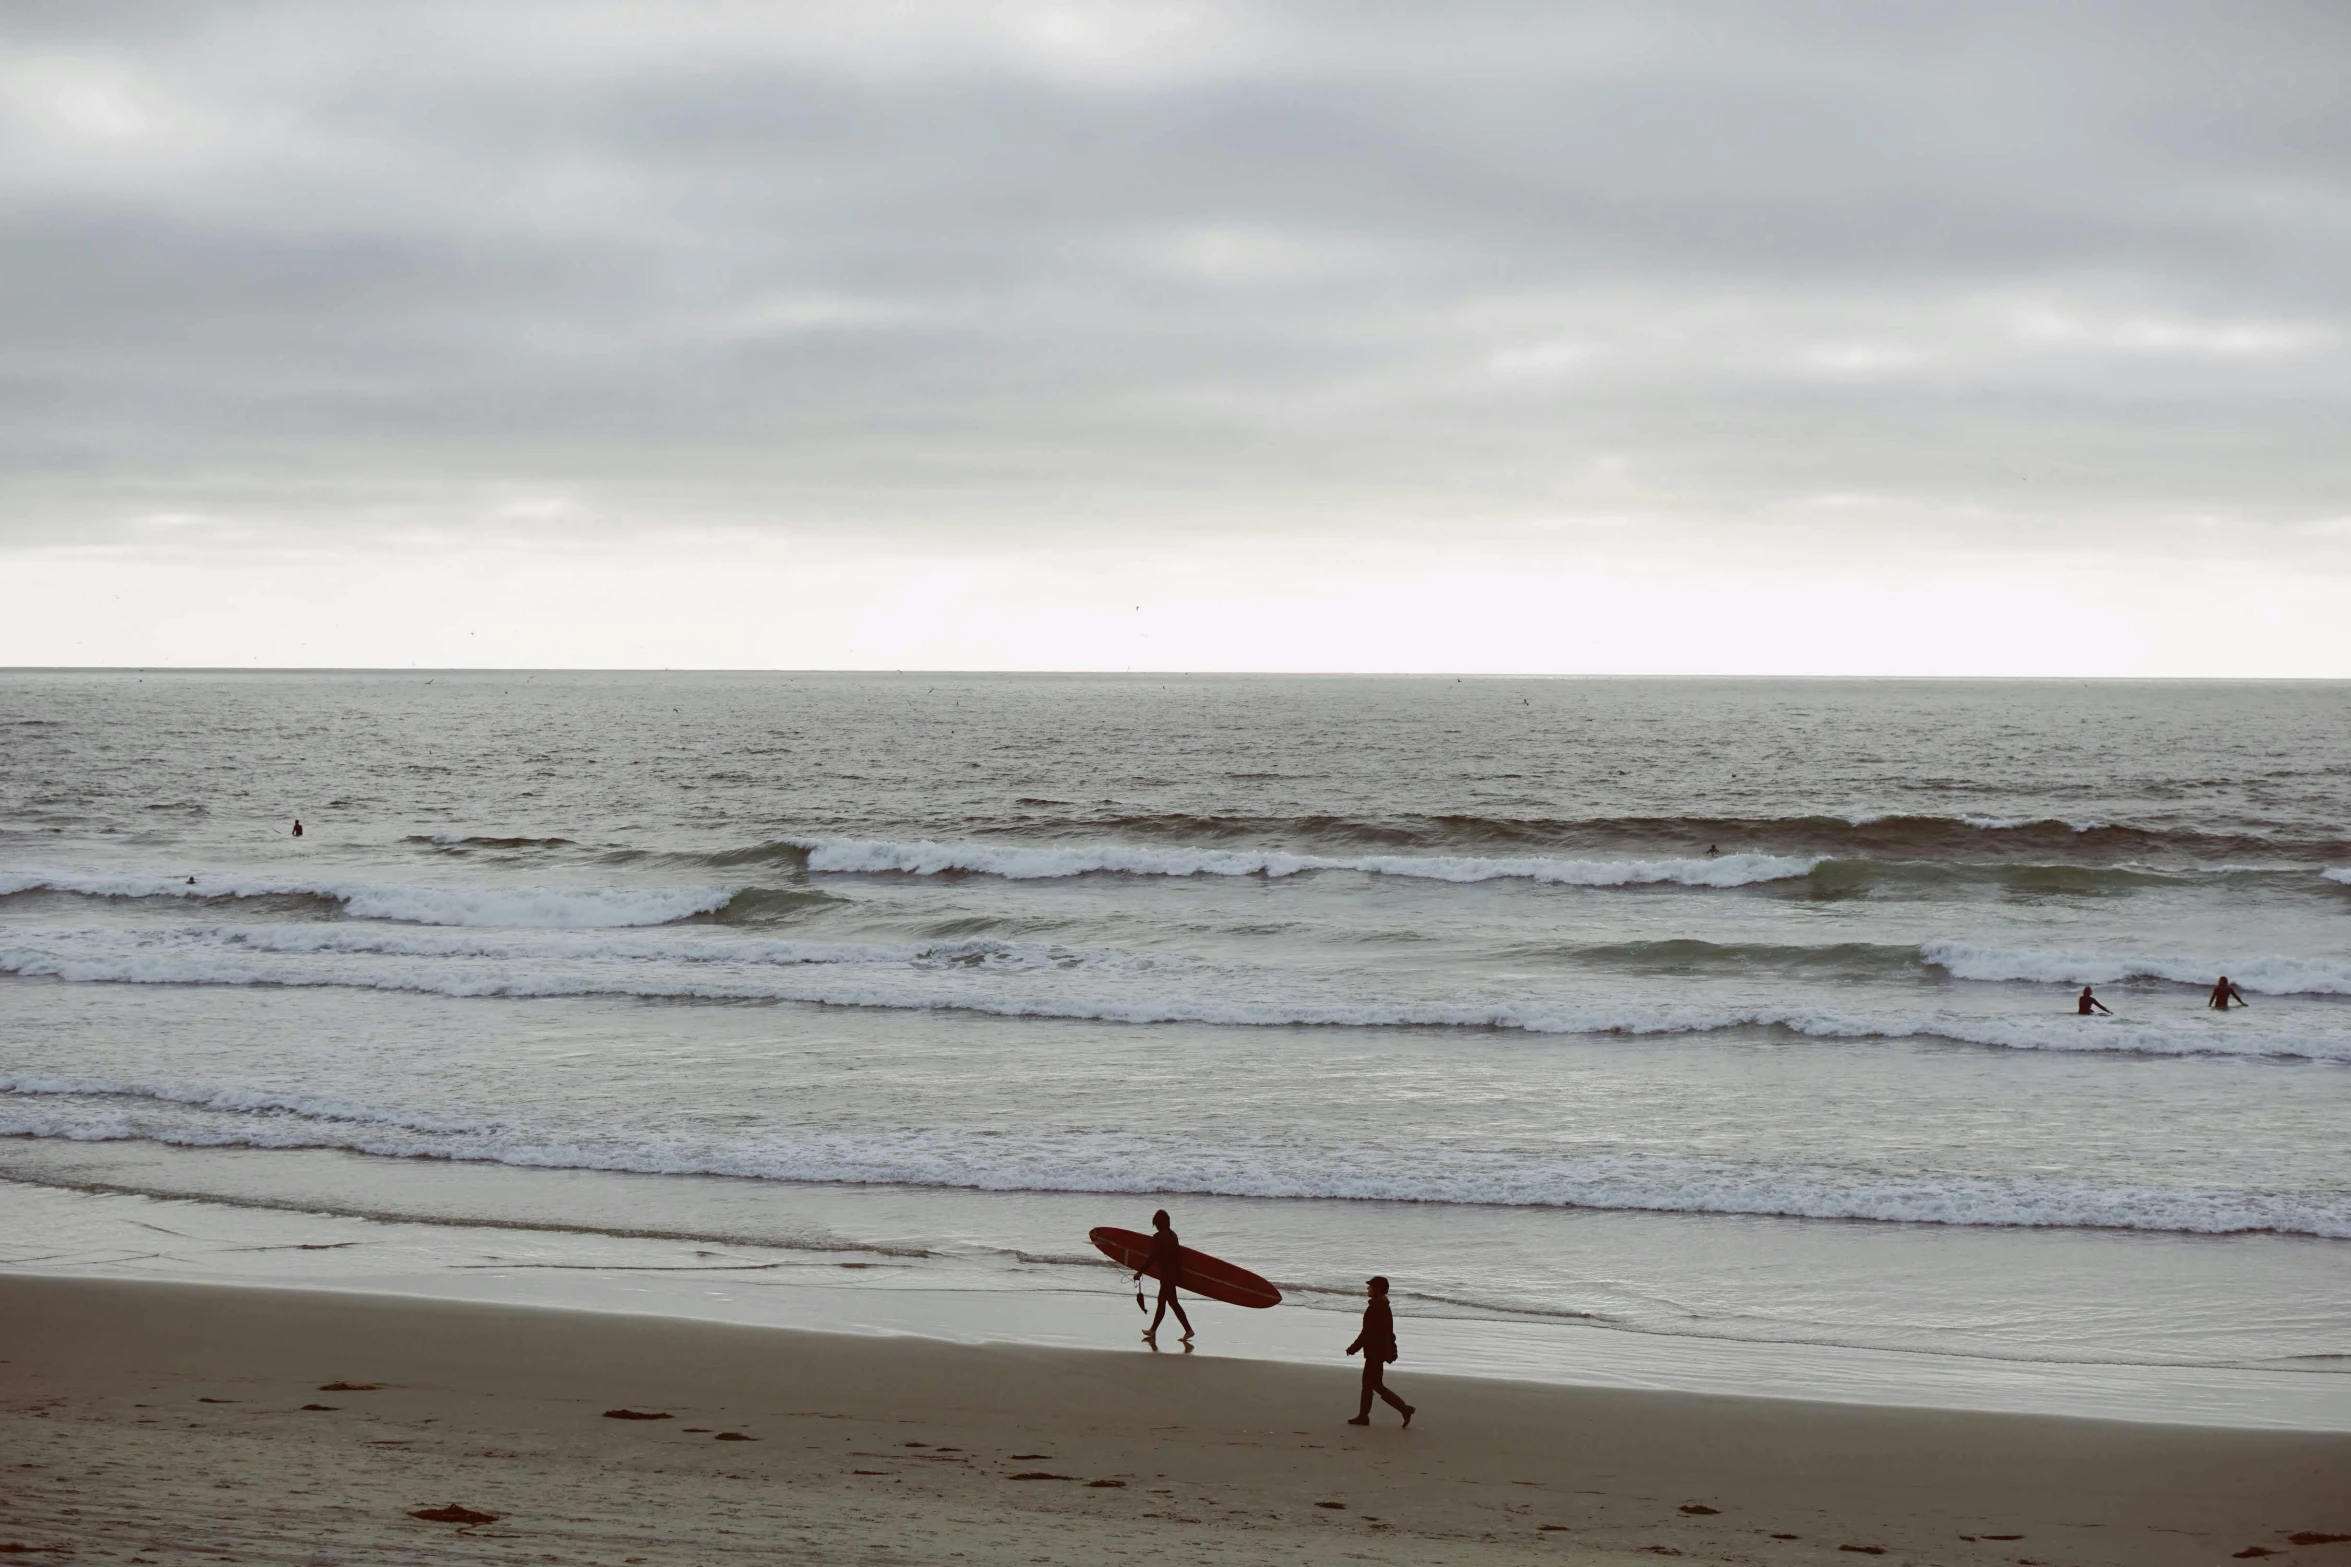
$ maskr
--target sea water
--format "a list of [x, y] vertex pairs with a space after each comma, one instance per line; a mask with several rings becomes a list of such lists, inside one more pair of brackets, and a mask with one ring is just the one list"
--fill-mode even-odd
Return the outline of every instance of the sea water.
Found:
[[[1407, 1355], [1488, 1373], [2351, 1426], [2351, 689], [2340, 685], [644, 674], [14, 672], [0, 681], [0, 1266], [394, 1287], [981, 1336], [1134, 1336], [1134, 1313], [1084, 1231], [1172, 1208], [1187, 1241], [1260, 1269], [1291, 1296], [1264, 1319], [1211, 1311], [1209, 1339], [1311, 1355], [1375, 1270], [1395, 1278]], [[2252, 1003], [2223, 1015], [2204, 1000], [2223, 972]], [[2075, 1015], [2086, 982], [2115, 1015]]]

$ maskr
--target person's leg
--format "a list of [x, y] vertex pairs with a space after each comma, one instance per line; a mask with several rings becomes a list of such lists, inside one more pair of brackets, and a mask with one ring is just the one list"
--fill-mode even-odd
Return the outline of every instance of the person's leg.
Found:
[[1146, 1336], [1155, 1336], [1171, 1304], [1168, 1291], [1163, 1287], [1158, 1297], [1156, 1310], [1149, 1326], [1146, 1330]]
[[1182, 1338], [1189, 1340], [1194, 1336], [1193, 1329], [1181, 1304], [1177, 1290], [1171, 1285], [1163, 1297], [1165, 1302], [1174, 1312], [1182, 1328]]
[[1367, 1427], [1371, 1422], [1371, 1401], [1374, 1395], [1387, 1400], [1387, 1407], [1403, 1417], [1405, 1426], [1413, 1425], [1413, 1406], [1396, 1397], [1395, 1389], [1387, 1387], [1387, 1368], [1376, 1360], [1367, 1360], [1364, 1364], [1364, 1405], [1354, 1418], [1354, 1424]]

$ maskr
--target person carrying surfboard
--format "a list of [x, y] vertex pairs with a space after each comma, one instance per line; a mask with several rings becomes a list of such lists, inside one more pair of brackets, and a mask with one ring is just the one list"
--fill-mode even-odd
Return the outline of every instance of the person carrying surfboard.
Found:
[[1375, 1396], [1401, 1412], [1404, 1428], [1408, 1428], [1417, 1409], [1384, 1385], [1384, 1365], [1398, 1359], [1392, 1314], [1388, 1301], [1389, 1279], [1376, 1275], [1367, 1281], [1369, 1300], [1364, 1312], [1361, 1332], [1345, 1352], [1351, 1355], [1362, 1352], [1364, 1359], [1359, 1413], [1347, 1422], [1352, 1425], [1368, 1426]]
[[1154, 1274], [1160, 1281], [1157, 1309], [1144, 1337], [1153, 1341], [1166, 1314], [1172, 1308], [1182, 1328], [1181, 1342], [1192, 1342], [1194, 1332], [1178, 1296], [1182, 1249], [1168, 1212], [1163, 1209], [1154, 1212], [1150, 1254], [1143, 1268], [1137, 1270], [1134, 1277], [1138, 1284], [1145, 1271]]

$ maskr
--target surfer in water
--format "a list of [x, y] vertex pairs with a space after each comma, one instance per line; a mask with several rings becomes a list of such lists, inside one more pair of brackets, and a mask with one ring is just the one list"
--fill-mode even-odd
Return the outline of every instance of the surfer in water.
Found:
[[2245, 1006], [2250, 1005], [2236, 986], [2224, 974], [2217, 981], [2208, 999], [2209, 1009], [2227, 1011], [2233, 1000], [2236, 1005]]
[[1364, 1355], [1359, 1413], [1348, 1421], [1349, 1425], [1368, 1426], [1375, 1396], [1401, 1412], [1404, 1427], [1408, 1428], [1417, 1410], [1384, 1385], [1384, 1366], [1398, 1358], [1392, 1315], [1387, 1297], [1390, 1283], [1385, 1276], [1374, 1276], [1367, 1281], [1369, 1300], [1363, 1315], [1362, 1330], [1346, 1352], [1351, 1355], [1360, 1352]]
[[2096, 999], [2090, 986], [2084, 985], [2077, 999], [2077, 1013], [2082, 1016], [2091, 1016], [2094, 1012], [2112, 1016], [2111, 1011]]
[[1153, 1341], [1166, 1314], [1172, 1309], [1182, 1328], [1182, 1342], [1192, 1342], [1194, 1332], [1178, 1296], [1178, 1281], [1181, 1269], [1181, 1246], [1167, 1210], [1162, 1209], [1153, 1214], [1154, 1233], [1148, 1260], [1144, 1268], [1135, 1273], [1137, 1284], [1146, 1271], [1153, 1273], [1160, 1281], [1157, 1310], [1143, 1337]]

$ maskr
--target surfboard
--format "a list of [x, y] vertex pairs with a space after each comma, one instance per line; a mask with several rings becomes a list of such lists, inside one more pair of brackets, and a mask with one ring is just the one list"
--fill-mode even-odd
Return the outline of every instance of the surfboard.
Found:
[[[1280, 1290], [1258, 1274], [1186, 1246], [1180, 1248], [1180, 1272], [1176, 1282], [1182, 1290], [1235, 1305], [1258, 1309], [1270, 1308], [1282, 1301]], [[1129, 1270], [1140, 1269], [1154, 1277], [1159, 1275], [1146, 1266], [1152, 1247], [1151, 1235], [1112, 1227], [1098, 1227], [1089, 1232], [1090, 1241], [1107, 1256]]]

